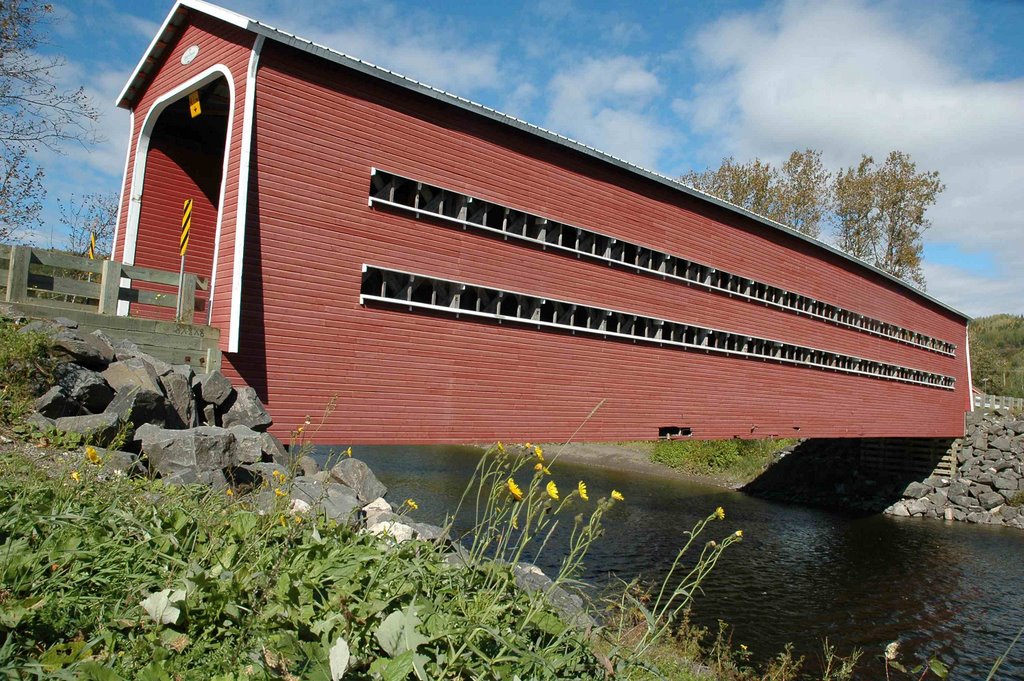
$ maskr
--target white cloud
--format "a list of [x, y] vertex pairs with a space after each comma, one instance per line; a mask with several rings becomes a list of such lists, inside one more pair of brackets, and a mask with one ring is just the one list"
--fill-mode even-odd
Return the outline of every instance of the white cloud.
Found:
[[1021, 303], [1020, 279], [1013, 277], [990, 278], [953, 266], [925, 262], [923, 269], [929, 284], [928, 293], [942, 301], [967, 314], [976, 317], [1008, 312], [1015, 313], [1024, 313]]
[[[923, 10], [910, 17], [897, 14], [897, 6], [860, 2], [791, 0], [762, 12], [737, 15], [716, 22], [699, 33], [693, 44], [703, 77], [688, 100], [673, 103], [676, 112], [714, 140], [705, 160], [712, 164], [722, 155], [779, 159], [795, 148], [822, 148], [827, 161], [834, 166], [853, 164], [863, 152], [881, 159], [891, 148], [910, 152], [922, 170], [939, 170], [947, 188], [932, 211], [932, 238], [993, 252], [1006, 278], [1024, 269], [1024, 214], [1018, 198], [1024, 179], [1024, 128], [1019, 124], [1024, 107], [1024, 79], [994, 81], [971, 76], [964, 64], [954, 60], [947, 45], [964, 43], [955, 23]], [[999, 284], [953, 295], [969, 308], [984, 308]], [[1024, 278], [1011, 277], [1017, 295], [1000, 298], [1005, 310], [1024, 311]], [[929, 266], [935, 278], [949, 274], [943, 267]], [[934, 291], [947, 286], [931, 278]], [[969, 278], [959, 278], [959, 284], [970, 285]]]
[[471, 30], [456, 23], [451, 23], [434, 13], [402, 7], [386, 2], [351, 2], [337, 8], [317, 3], [295, 3], [282, 12], [279, 5], [263, 1], [231, 2], [243, 13], [326, 46], [436, 87], [469, 96], [476, 90], [497, 88], [503, 81], [497, 47], [473, 39]]
[[546, 123], [548, 127], [612, 154], [646, 167], [655, 167], [660, 155], [676, 141], [676, 133], [659, 123], [656, 114], [650, 110], [651, 101], [664, 90], [657, 77], [641, 60], [632, 57], [618, 56], [605, 58], [591, 58], [557, 73], [549, 83], [551, 101]]

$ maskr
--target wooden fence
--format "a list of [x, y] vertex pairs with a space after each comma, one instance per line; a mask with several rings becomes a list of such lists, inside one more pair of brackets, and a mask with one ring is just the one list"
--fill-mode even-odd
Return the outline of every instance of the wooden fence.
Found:
[[977, 409], [988, 410], [998, 408], [1005, 408], [1013, 410], [1024, 410], [1024, 398], [1020, 398], [982, 394], [974, 394], [974, 407]]
[[[177, 288], [179, 277], [178, 273], [128, 265], [110, 260], [97, 260], [29, 247], [0, 245], [0, 282], [5, 282], [5, 301], [13, 303], [44, 303], [49, 306], [105, 314], [117, 314], [117, 304], [122, 301], [177, 309], [178, 295], [146, 290], [146, 284], [155, 284]], [[180, 294], [182, 304], [178, 322], [192, 323], [196, 310], [196, 290], [207, 290], [208, 281], [186, 272]], [[122, 277], [131, 283], [122, 287]]]
[[[0, 245], [0, 287], [4, 288], [3, 300], [16, 306], [28, 316], [39, 317], [65, 316], [76, 321], [85, 332], [100, 329], [116, 339], [129, 338], [148, 353], [172, 363], [187, 363], [201, 370], [220, 369], [219, 330], [195, 322], [197, 307], [202, 308], [205, 301], [197, 301], [196, 291], [208, 290], [208, 281], [186, 272], [181, 292], [177, 292], [179, 273], [127, 265], [109, 260], [98, 260], [23, 246]], [[181, 298], [181, 312], [173, 322], [118, 315], [118, 304], [124, 302], [177, 310], [179, 294]], [[148, 290], [154, 286], [175, 292]]]

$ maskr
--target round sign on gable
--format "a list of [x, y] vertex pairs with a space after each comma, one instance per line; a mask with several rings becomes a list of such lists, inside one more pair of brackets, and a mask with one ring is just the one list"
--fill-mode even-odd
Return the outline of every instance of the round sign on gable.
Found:
[[182, 55], [181, 60], [180, 59], [182, 65], [187, 65], [191, 63], [195, 58], [198, 54], [200, 49], [198, 45], [193, 45], [188, 47]]

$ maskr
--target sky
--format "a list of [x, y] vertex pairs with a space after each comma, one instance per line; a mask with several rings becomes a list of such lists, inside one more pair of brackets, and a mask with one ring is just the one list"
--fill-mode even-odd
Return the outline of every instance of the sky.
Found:
[[[675, 1], [527, 0], [523, 2], [408, 0], [289, 1], [221, 0], [224, 7], [521, 118], [668, 176], [718, 166], [724, 157], [780, 163], [795, 149], [817, 148], [832, 170], [855, 165], [864, 153], [880, 161], [894, 148], [910, 153], [920, 170], [938, 171], [946, 187], [929, 214], [933, 226], [925, 234], [924, 268], [929, 294], [972, 316], [1024, 310], [1024, 0], [872, 2], [863, 0]], [[48, 183], [43, 230], [33, 238], [41, 245], [61, 245], [57, 201], [95, 191], [120, 191], [128, 136], [128, 114], [113, 103], [174, 3], [154, 0], [68, 0], [57, 3], [46, 52], [66, 58], [58, 77], [69, 86], [83, 85], [103, 114], [97, 126], [105, 141], [90, 148], [70, 147], [62, 154], [40, 152]]]

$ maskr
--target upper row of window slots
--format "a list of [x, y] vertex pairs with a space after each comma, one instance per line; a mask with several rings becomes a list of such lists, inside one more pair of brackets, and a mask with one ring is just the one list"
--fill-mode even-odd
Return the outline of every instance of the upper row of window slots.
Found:
[[794, 364], [948, 389], [955, 388], [955, 378], [936, 373], [758, 337], [656, 318], [424, 276], [366, 265], [360, 293], [364, 299], [413, 304], [417, 306], [459, 314], [464, 313], [498, 319], [515, 320], [605, 336], [616, 336]]
[[639, 271], [677, 280], [761, 302], [777, 308], [805, 315], [946, 355], [955, 356], [956, 345], [897, 325], [885, 322], [800, 294], [686, 259], [589, 230], [554, 221], [522, 211], [374, 168], [371, 178], [370, 205], [382, 204], [434, 216], [616, 264], [627, 266]]

